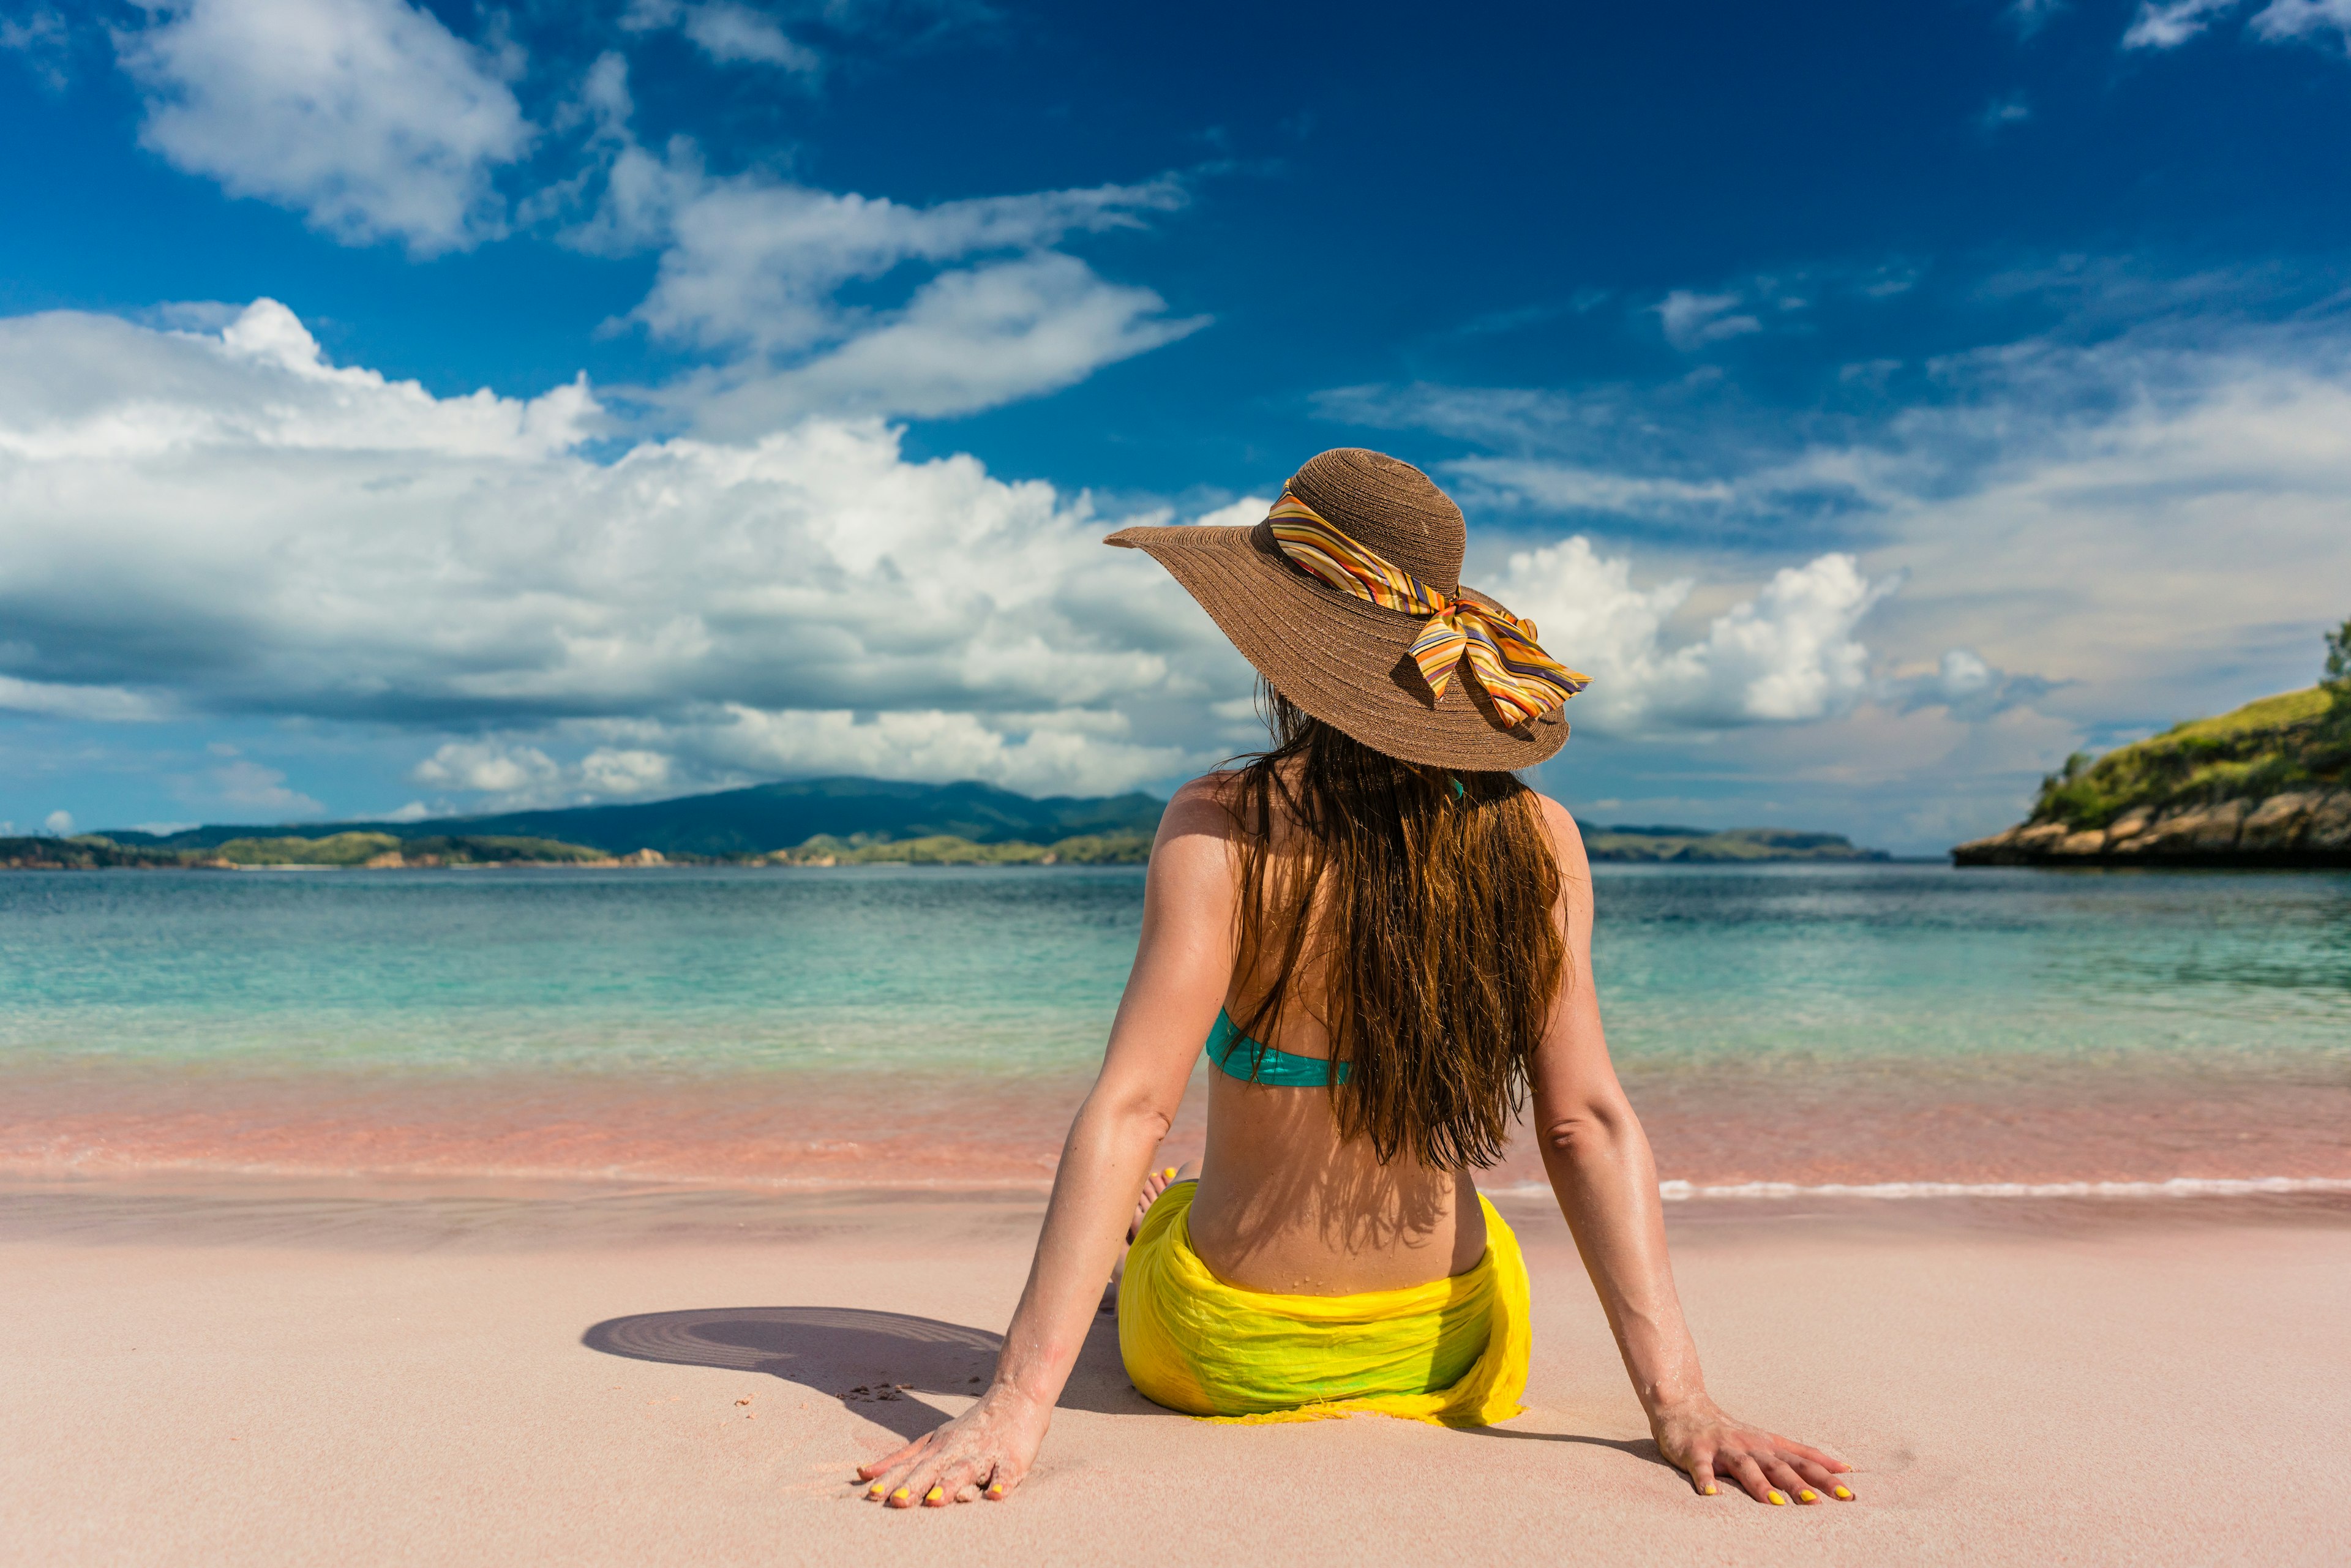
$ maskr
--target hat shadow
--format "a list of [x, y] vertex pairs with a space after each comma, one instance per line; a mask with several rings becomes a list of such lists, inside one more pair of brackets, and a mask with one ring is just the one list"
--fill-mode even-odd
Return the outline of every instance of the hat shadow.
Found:
[[[911, 1441], [943, 1423], [947, 1413], [916, 1396], [978, 1396], [990, 1380], [1002, 1336], [988, 1331], [907, 1314], [831, 1306], [746, 1306], [703, 1308], [619, 1317], [594, 1323], [580, 1342], [590, 1350], [628, 1359], [767, 1375], [810, 1389]], [[1108, 1414], [1171, 1415], [1134, 1391], [1119, 1357], [1114, 1320], [1103, 1315], [1092, 1325], [1061, 1397], [1060, 1406]]]

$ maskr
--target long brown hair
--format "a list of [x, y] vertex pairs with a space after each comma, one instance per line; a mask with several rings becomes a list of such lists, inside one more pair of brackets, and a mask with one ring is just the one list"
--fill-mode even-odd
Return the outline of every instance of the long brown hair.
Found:
[[[1526, 1089], [1528, 1068], [1562, 982], [1566, 949], [1554, 915], [1562, 877], [1534, 793], [1510, 772], [1452, 772], [1390, 758], [1301, 710], [1266, 686], [1274, 744], [1241, 768], [1230, 799], [1238, 828], [1239, 889], [1238, 960], [1242, 1034], [1265, 1042], [1290, 1005], [1304, 1005], [1327, 1029], [1334, 1068], [1331, 1096], [1343, 1137], [1365, 1136], [1382, 1164], [1404, 1155], [1436, 1169], [1489, 1168], [1500, 1158]], [[1276, 803], [1295, 831], [1297, 853], [1275, 854]], [[1318, 995], [1299, 996], [1292, 980], [1311, 966], [1324, 977]]]

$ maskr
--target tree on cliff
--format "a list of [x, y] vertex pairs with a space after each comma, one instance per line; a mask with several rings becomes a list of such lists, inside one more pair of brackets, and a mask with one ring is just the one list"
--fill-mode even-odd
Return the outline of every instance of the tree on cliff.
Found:
[[2351, 619], [2346, 619], [2341, 627], [2325, 634], [2326, 655], [2323, 684], [2339, 698], [2351, 696]]

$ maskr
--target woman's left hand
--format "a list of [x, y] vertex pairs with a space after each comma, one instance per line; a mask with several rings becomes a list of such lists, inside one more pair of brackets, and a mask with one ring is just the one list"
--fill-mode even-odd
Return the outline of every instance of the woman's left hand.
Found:
[[1051, 1409], [1002, 1384], [994, 1385], [963, 1414], [888, 1456], [857, 1469], [858, 1479], [872, 1483], [865, 1495], [890, 1507], [937, 1506], [979, 1500], [1002, 1500], [1027, 1474], [1050, 1422]]
[[1821, 1450], [1732, 1419], [1703, 1394], [1677, 1406], [1661, 1409], [1651, 1416], [1652, 1432], [1666, 1459], [1686, 1471], [1700, 1495], [1715, 1495], [1718, 1475], [1742, 1488], [1757, 1500], [1775, 1505], [1854, 1500], [1855, 1492], [1835, 1479], [1853, 1467]]

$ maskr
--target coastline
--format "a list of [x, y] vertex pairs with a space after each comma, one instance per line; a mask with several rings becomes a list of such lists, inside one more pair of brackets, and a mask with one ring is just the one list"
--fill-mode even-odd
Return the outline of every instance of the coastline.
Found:
[[[1041, 1207], [1036, 1195], [613, 1193], [271, 1186], [12, 1183], [0, 1191], [0, 1388], [16, 1439], [0, 1474], [0, 1529], [25, 1563], [841, 1563], [884, 1553], [911, 1562], [1332, 1562], [1451, 1552], [1498, 1562], [1556, 1562], [1562, 1543], [1612, 1561], [2327, 1563], [2351, 1548], [2346, 1511], [2327, 1489], [2296, 1485], [2279, 1460], [2279, 1432], [2329, 1450], [2351, 1435], [2351, 1414], [2335, 1396], [2351, 1344], [2338, 1305], [2351, 1283], [2351, 1205], [2227, 1199], [2208, 1204], [1755, 1202], [1677, 1205], [1668, 1212], [1681, 1284], [1719, 1398], [1750, 1418], [1831, 1445], [1858, 1464], [1856, 1504], [1769, 1510], [1735, 1496], [1698, 1499], [1656, 1457], [1556, 1211], [1504, 1194], [1536, 1279], [1536, 1357], [1525, 1416], [1479, 1434], [1374, 1419], [1267, 1428], [1207, 1427], [1145, 1405], [1124, 1383], [1107, 1317], [1092, 1333], [1038, 1469], [1010, 1503], [903, 1515], [858, 1501], [849, 1468], [963, 1407], [1018, 1292]], [[2197, 1427], [2178, 1477], [2147, 1473], [2143, 1444], [2190, 1408]]]

